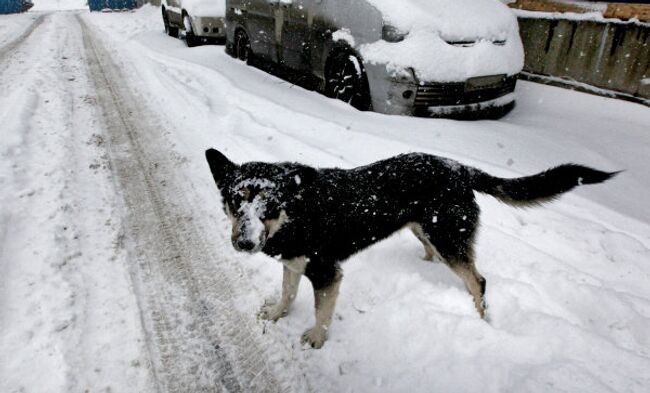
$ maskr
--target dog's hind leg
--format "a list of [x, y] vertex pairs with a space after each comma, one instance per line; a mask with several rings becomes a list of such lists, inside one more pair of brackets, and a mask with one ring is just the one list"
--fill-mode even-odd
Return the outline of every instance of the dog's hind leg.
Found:
[[451, 269], [454, 273], [462, 279], [467, 289], [472, 296], [477, 310], [481, 318], [486, 318], [486, 307], [484, 297], [486, 285], [486, 280], [476, 269], [474, 261], [474, 238], [478, 222], [478, 206], [473, 199], [466, 199], [465, 201], [459, 200], [442, 215], [438, 219], [422, 223], [421, 227], [424, 233], [432, 242], [435, 250], [439, 252], [442, 259]]
[[485, 319], [486, 313], [485, 294], [486, 284], [486, 280], [476, 269], [473, 258], [468, 258], [464, 259], [447, 260], [447, 264], [451, 269], [455, 273], [462, 279], [466, 287], [472, 296], [477, 310], [481, 318]]
[[416, 237], [420, 240], [423, 245], [425, 250], [425, 255], [421, 258], [426, 261], [433, 261], [435, 256], [442, 260], [442, 258], [437, 251], [431, 242], [428, 237], [424, 232], [420, 224], [414, 223], [409, 225], [409, 227]]
[[296, 269], [293, 270], [285, 265], [283, 268], [283, 277], [282, 292], [280, 302], [276, 304], [268, 304], [263, 305], [257, 316], [262, 319], [274, 321], [274, 322], [288, 314], [290, 308], [296, 297], [300, 281], [304, 268], [296, 270]]
[[434, 256], [444, 261], [451, 269], [457, 275], [462, 279], [467, 289], [473, 297], [476, 308], [482, 318], [485, 318], [486, 307], [484, 297], [486, 284], [486, 280], [478, 272], [475, 267], [473, 257], [466, 255], [462, 257], [449, 257], [445, 258], [439, 254], [435, 246], [430, 242], [429, 238], [424, 232], [419, 224], [412, 224], [410, 228], [416, 236], [424, 245], [426, 254], [423, 259], [429, 261], [434, 261]]

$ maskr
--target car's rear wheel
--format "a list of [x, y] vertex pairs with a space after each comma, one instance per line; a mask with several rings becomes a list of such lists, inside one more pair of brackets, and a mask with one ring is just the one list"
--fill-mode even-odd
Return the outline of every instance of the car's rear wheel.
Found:
[[178, 28], [170, 25], [169, 19], [167, 13], [165, 9], [163, 9], [162, 12], [163, 21], [166, 34], [172, 37], [177, 38], [178, 36]]
[[194, 47], [200, 45], [200, 39], [194, 34], [189, 15], [184, 14], [183, 18], [183, 22], [185, 30], [185, 39], [187, 47]]
[[234, 50], [235, 57], [249, 64], [252, 52], [249, 38], [247, 34], [244, 30], [238, 30], [235, 35]]
[[328, 64], [326, 72], [325, 94], [329, 97], [338, 99], [347, 103], [360, 110], [369, 110], [371, 105], [370, 96], [366, 74], [360, 61], [355, 55], [348, 52], [340, 52], [335, 54]]

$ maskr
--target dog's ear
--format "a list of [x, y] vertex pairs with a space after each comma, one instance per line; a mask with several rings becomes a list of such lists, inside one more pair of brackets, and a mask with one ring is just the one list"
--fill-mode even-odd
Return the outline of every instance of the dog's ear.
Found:
[[237, 165], [232, 162], [220, 152], [212, 148], [205, 151], [205, 155], [214, 179], [218, 187], [221, 181], [225, 178], [225, 176], [231, 172], [236, 169]]

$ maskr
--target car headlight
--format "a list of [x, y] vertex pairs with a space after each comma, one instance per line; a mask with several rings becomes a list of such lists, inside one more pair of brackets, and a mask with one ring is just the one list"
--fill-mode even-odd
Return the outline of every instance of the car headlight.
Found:
[[382, 39], [388, 42], [392, 42], [393, 43], [403, 41], [408, 34], [408, 32], [403, 32], [393, 26], [389, 25], [384, 25], [382, 28]]

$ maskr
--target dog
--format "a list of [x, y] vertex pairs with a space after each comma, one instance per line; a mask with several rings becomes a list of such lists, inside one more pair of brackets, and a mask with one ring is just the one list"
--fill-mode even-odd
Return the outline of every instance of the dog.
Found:
[[494, 177], [480, 170], [446, 158], [420, 153], [403, 154], [367, 165], [348, 170], [335, 168], [319, 169], [296, 163], [276, 163], [248, 162], [238, 166], [217, 150], [207, 149], [206, 156], [213, 178], [221, 194], [224, 210], [232, 223], [231, 241], [235, 250], [250, 253], [262, 252], [283, 262], [283, 281], [280, 301], [273, 305], [264, 305], [258, 314], [260, 318], [275, 321], [287, 315], [296, 295], [302, 274], [312, 282], [315, 299], [315, 326], [303, 333], [301, 342], [320, 349], [326, 341], [343, 275], [339, 264], [354, 254], [406, 227], [410, 229], [424, 246], [426, 260], [439, 259], [461, 278], [472, 297], [480, 317], [485, 319], [486, 307], [484, 299], [486, 280], [475, 268], [474, 241], [479, 221], [479, 207], [475, 199], [474, 191], [491, 195], [503, 202], [519, 207], [534, 206], [550, 201], [579, 185], [601, 183], [619, 172], [605, 172], [575, 164], [564, 164], [532, 176], [509, 179]]

